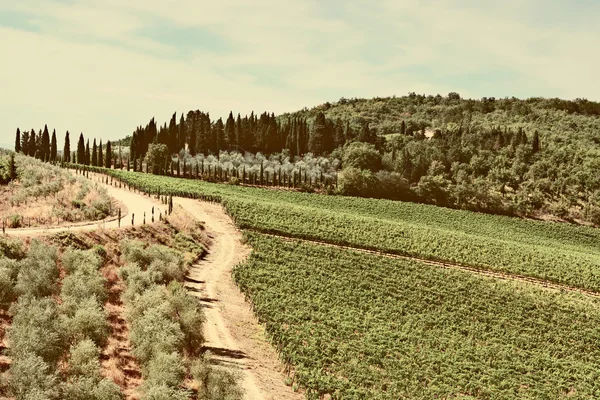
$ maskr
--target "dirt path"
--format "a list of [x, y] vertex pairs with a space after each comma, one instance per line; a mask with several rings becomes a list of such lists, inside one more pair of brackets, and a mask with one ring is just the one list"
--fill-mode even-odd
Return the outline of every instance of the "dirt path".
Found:
[[[159, 219], [159, 212], [164, 215], [166, 207], [157, 200], [142, 194], [131, 192], [124, 188], [120, 188], [102, 183], [98, 179], [102, 176], [98, 174], [90, 174], [90, 179], [95, 183], [107, 189], [109, 195], [120, 202], [123, 206], [121, 226], [125, 227], [134, 225], [139, 226], [144, 224], [144, 213], [146, 214], [145, 223], [151, 223], [153, 206], [155, 213], [155, 220]], [[7, 229], [6, 234], [13, 236], [31, 236], [43, 234], [50, 234], [65, 231], [77, 232], [86, 231], [91, 231], [99, 228], [112, 229], [120, 227], [117, 218], [109, 221], [98, 221], [70, 226], [12, 229]], [[134, 216], [132, 225], [132, 216]]]
[[205, 307], [206, 320], [205, 327], [206, 348], [212, 352], [221, 364], [241, 368], [243, 372], [243, 386], [248, 400], [304, 399], [303, 394], [293, 392], [284, 382], [283, 368], [275, 351], [268, 342], [263, 329], [254, 316], [243, 295], [232, 280], [231, 272], [233, 267], [245, 259], [250, 252], [249, 246], [243, 245], [241, 233], [233, 224], [220, 205], [181, 198], [174, 198], [174, 202], [181, 205], [185, 210], [199, 220], [204, 222], [212, 242], [208, 256], [189, 271], [187, 287], [200, 298]]

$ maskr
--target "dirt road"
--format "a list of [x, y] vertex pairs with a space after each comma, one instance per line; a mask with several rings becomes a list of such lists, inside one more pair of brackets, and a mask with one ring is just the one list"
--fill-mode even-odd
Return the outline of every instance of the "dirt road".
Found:
[[208, 256], [190, 270], [186, 286], [200, 298], [205, 307], [206, 322], [205, 327], [206, 348], [212, 352], [222, 365], [239, 366], [244, 372], [244, 387], [247, 399], [257, 400], [304, 399], [304, 395], [292, 391], [284, 382], [281, 364], [275, 351], [268, 342], [263, 329], [254, 316], [242, 293], [237, 288], [231, 277], [232, 268], [246, 258], [251, 250], [241, 242], [242, 236], [220, 205], [181, 198], [177, 198], [173, 201], [180, 205], [189, 213], [199, 220], [204, 222], [212, 242]]

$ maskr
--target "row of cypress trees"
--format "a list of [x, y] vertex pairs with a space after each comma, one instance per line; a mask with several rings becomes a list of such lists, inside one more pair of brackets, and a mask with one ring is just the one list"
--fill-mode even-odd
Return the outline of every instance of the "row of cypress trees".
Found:
[[15, 152], [20, 152], [26, 155], [48, 162], [56, 162], [60, 161], [69, 162], [75, 162], [85, 165], [111, 167], [112, 161], [112, 146], [110, 140], [104, 147], [101, 139], [98, 146], [95, 138], [91, 150], [90, 148], [89, 139], [86, 141], [82, 132], [78, 140], [76, 151], [71, 154], [70, 138], [70, 134], [67, 130], [65, 137], [62, 158], [59, 158], [58, 153], [56, 135], [55, 129], [52, 133], [51, 140], [47, 125], [36, 134], [35, 130], [21, 132], [17, 127], [15, 142]]

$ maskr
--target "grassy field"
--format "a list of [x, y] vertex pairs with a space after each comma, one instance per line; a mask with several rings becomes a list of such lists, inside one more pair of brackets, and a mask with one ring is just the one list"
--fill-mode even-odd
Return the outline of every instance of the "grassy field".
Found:
[[307, 398], [318, 399], [327, 394], [334, 399], [400, 399], [471, 398], [484, 399], [597, 398], [600, 394], [600, 350], [596, 344], [600, 338], [600, 302], [577, 295], [553, 292], [519, 283], [503, 282], [455, 270], [443, 270], [416, 262], [389, 259], [357, 252], [279, 239], [252, 233], [247, 235], [254, 250], [248, 262], [236, 268], [234, 276], [243, 292], [252, 300], [255, 311], [286, 363], [295, 366], [294, 382], [308, 389]]
[[600, 231], [590, 227], [496, 216], [404, 202], [265, 190], [128, 172], [110, 170], [111, 174], [143, 190], [221, 201], [240, 228], [301, 238], [314, 239], [335, 244], [347, 245], [428, 259], [447, 261], [498, 271], [529, 276], [600, 292]]

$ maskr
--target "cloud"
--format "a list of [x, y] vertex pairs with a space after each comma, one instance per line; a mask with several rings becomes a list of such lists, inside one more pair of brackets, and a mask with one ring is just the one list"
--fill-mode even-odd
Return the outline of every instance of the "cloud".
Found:
[[595, 77], [600, 65], [600, 56], [594, 50], [600, 29], [595, 22], [600, 15], [598, 3], [588, 0], [575, 4], [561, 0], [550, 5], [540, 0], [485, 3], [472, 0], [426, 0], [416, 3], [393, 0], [316, 1], [304, 0], [283, 3], [273, 0], [211, 2], [192, 0], [154, 0], [138, 1], [102, 0], [33, 0], [0, 4], [0, 53], [6, 61], [0, 65], [0, 142], [11, 142], [16, 127], [38, 129], [46, 123], [62, 136], [67, 129], [91, 137], [120, 138], [155, 116], [163, 123], [174, 111], [185, 112], [193, 108], [209, 111], [213, 117], [226, 116], [230, 110], [244, 114], [253, 111], [287, 112], [344, 97], [402, 95], [410, 91], [433, 94], [457, 91], [464, 96], [534, 96], [585, 97], [599, 101], [600, 85]]

